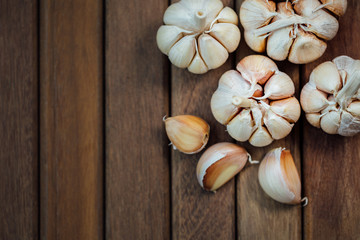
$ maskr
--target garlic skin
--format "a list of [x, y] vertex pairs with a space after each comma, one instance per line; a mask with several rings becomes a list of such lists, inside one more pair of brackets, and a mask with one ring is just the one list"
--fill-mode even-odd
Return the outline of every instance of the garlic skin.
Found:
[[346, 56], [340, 56], [331, 61], [325, 62], [317, 66], [310, 75], [310, 80], [303, 88], [301, 92], [300, 99], [301, 105], [306, 114], [306, 118], [310, 124], [324, 131], [329, 134], [338, 134], [344, 136], [353, 136], [360, 132], [360, 105], [358, 99], [358, 94], [360, 90], [360, 60], [355, 60]]
[[173, 117], [164, 118], [165, 127], [167, 135], [171, 142], [174, 148], [186, 154], [192, 154], [200, 152], [206, 145], [208, 141], [209, 137], [210, 127], [204, 120], [198, 117], [190, 115], [181, 115]]
[[165, 24], [158, 29], [156, 38], [157, 44], [161, 52], [169, 56], [171, 63], [180, 68], [188, 68], [189, 71], [195, 74], [202, 74], [207, 72], [208, 70], [217, 68], [225, 63], [230, 53], [235, 51], [239, 44], [241, 37], [240, 31], [238, 27], [238, 17], [234, 10], [229, 7], [224, 7], [221, 0], [182, 0], [172, 4], [168, 7], [164, 14], [163, 20]]
[[281, 203], [288, 204], [297, 204], [301, 203], [301, 185], [300, 178], [290, 151], [280, 147], [272, 150], [266, 154], [264, 158], [261, 162], [259, 168], [258, 176], [260, 185], [267, 195], [269, 195], [273, 199]]
[[215, 191], [222, 186], [231, 179], [238, 173], [242, 170], [246, 163], [249, 157], [249, 155], [245, 149], [235, 144], [223, 142], [224, 143], [218, 143], [208, 148], [203, 154], [200, 158], [196, 168], [196, 172], [197, 178], [199, 183], [202, 188], [208, 191]]
[[251, 49], [257, 52], [267, 52], [268, 56], [275, 60], [281, 61], [287, 59], [291, 62], [297, 64], [303, 64], [311, 62], [322, 56], [327, 47], [326, 41], [333, 39], [337, 33], [339, 28], [339, 24], [337, 18], [333, 16], [328, 11], [339, 17], [345, 13], [347, 5], [347, 0], [307, 0], [277, 1], [271, 0], [245, 0], [240, 7], [240, 21], [244, 28], [245, 41]]
[[277, 66], [270, 58], [259, 55], [251, 55], [242, 59], [237, 66], [237, 71], [233, 70], [229, 70], [222, 75], [219, 81], [218, 88], [214, 93], [211, 100], [211, 110], [216, 120], [227, 127], [227, 131], [231, 137], [241, 142], [248, 141], [254, 146], [259, 147], [267, 146], [275, 140], [285, 138], [291, 131], [294, 124], [298, 121], [301, 111], [299, 101], [294, 97], [295, 89], [294, 83], [288, 75], [278, 70]]

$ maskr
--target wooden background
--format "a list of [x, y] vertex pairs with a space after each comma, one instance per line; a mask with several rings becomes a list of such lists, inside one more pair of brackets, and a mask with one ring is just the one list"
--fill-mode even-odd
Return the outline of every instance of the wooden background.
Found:
[[[310, 126], [302, 117], [289, 137], [264, 148], [256, 148], [243, 144], [255, 159], [260, 159], [268, 150], [278, 146], [286, 147], [291, 150], [302, 177], [303, 195], [309, 197], [309, 205], [305, 208], [281, 205], [268, 198], [259, 187], [257, 176], [257, 166], [248, 167], [215, 194], [203, 192], [196, 181], [195, 168], [200, 154], [189, 156], [170, 149], [162, 121], [163, 115], [193, 114], [201, 117], [210, 123], [211, 131], [209, 146], [220, 141], [233, 141], [212, 116], [209, 103], [221, 74], [230, 69], [243, 57], [252, 53], [243, 40], [238, 49], [221, 68], [200, 76], [194, 75], [170, 65], [168, 59], [157, 48], [155, 38], [157, 29], [162, 23], [162, 15], [169, 4], [168, 0], [127, 1], [123, 0], [10, 0], [0, 0], [0, 239], [223, 239], [360, 239], [360, 185], [358, 181], [360, 173], [360, 135], [350, 138], [328, 135]], [[336, 38], [329, 42], [327, 51], [322, 58], [311, 64], [299, 66], [284, 62], [278, 63], [280, 69], [289, 74], [295, 82], [297, 96], [313, 68], [320, 63], [343, 54], [360, 59], [360, 1], [350, 0], [346, 15], [340, 19], [340, 30]], [[224, 4], [239, 10], [242, 0], [224, 0]]]

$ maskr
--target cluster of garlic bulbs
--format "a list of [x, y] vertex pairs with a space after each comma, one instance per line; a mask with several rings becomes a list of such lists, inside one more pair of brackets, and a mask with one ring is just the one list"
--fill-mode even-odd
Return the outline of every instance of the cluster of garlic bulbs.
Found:
[[288, 75], [278, 70], [277, 66], [270, 58], [259, 55], [252, 55], [246, 57], [239, 62], [237, 66], [238, 71], [232, 70], [226, 72], [221, 76], [217, 90], [214, 93], [211, 100], [211, 110], [216, 120], [227, 127], [228, 134], [238, 141], [248, 141], [253, 145], [259, 147], [268, 145], [275, 139], [281, 139], [287, 136], [291, 131], [294, 124], [300, 118], [300, 105], [297, 99], [293, 97], [295, 90], [294, 84]]
[[355, 60], [346, 56], [340, 56], [331, 61], [325, 62], [316, 67], [311, 73], [309, 82], [303, 88], [301, 92], [300, 101], [303, 109], [306, 113], [306, 117], [309, 123], [314, 126], [320, 128], [328, 134], [339, 134], [343, 136], [352, 136], [360, 132], [360, 60]]
[[208, 70], [217, 68], [224, 64], [231, 52], [235, 51], [239, 44], [241, 35], [238, 26], [238, 17], [234, 10], [228, 7], [224, 7], [220, 0], [182, 0], [169, 6], [165, 12], [163, 19], [165, 24], [159, 28], [156, 38], [159, 49], [168, 56], [172, 64], [180, 68], [188, 68], [189, 71], [196, 74], [201, 74], [207, 72]]
[[327, 47], [326, 41], [334, 38], [338, 30], [339, 26], [337, 18], [332, 15], [340, 16], [346, 12], [347, 0], [307, 0], [299, 0], [285, 1], [276, 3], [269, 0], [245, 0], [241, 6], [240, 11], [240, 19], [245, 31], [245, 40], [251, 49], [257, 52], [262, 52], [267, 51], [268, 56], [275, 60], [284, 60], [287, 58], [291, 63], [302, 64], [311, 62], [322, 56]]

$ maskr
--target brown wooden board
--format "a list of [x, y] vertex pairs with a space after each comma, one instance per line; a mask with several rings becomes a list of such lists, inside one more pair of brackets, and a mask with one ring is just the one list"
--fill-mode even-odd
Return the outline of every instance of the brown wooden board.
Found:
[[1, 148], [0, 153], [0, 239], [37, 239], [39, 235], [38, 230], [38, 215], [39, 203], [38, 194], [39, 190], [38, 183], [39, 179], [38, 174], [38, 66], [37, 59], [38, 55], [37, 46], [38, 39], [37, 16], [37, 1], [21, 1], [17, 0], [11, 1], [1, 0], [0, 5], [0, 144]]
[[[278, 203], [267, 196], [260, 186], [258, 179], [258, 166], [249, 166], [240, 173], [236, 178], [237, 198], [237, 217], [238, 239], [301, 239], [302, 224], [301, 213], [301, 206], [290, 206]], [[275, 141], [268, 146], [261, 148], [251, 146], [248, 142], [239, 144], [244, 146], [255, 160], [261, 160], [267, 152], [278, 147], [284, 147], [290, 150], [294, 159], [297, 169], [301, 175], [300, 137], [300, 129], [301, 123], [297, 122], [289, 136], [283, 139]], [[276, 62], [280, 71], [287, 73], [291, 77], [294, 82], [296, 90], [296, 96], [299, 100], [299, 66], [292, 64], [287, 61]], [[250, 50], [243, 38], [237, 51], [237, 63], [246, 56], [254, 54], [259, 54]], [[236, 5], [236, 9], [238, 13], [243, 0], [237, 0]], [[241, 28], [242, 33], [244, 33], [242, 26]]]
[[102, 239], [104, 233], [103, 228], [103, 123], [103, 53], [102, 42], [103, 24], [102, 17], [103, 7], [101, 1], [93, 0], [86, 1], [76, 0], [59, 1], [51, 0], [43, 0], [40, 4], [40, 101], [41, 112], [40, 119], [41, 187], [41, 239]]
[[[360, 239], [360, 230], [359, 226], [360, 220], [360, 187], [359, 183], [360, 167], [360, 135], [352, 137], [342, 137], [338, 135], [328, 135], [321, 130], [311, 126], [304, 119], [303, 140], [303, 172], [305, 187], [304, 186], [305, 193], [309, 198], [309, 204], [304, 210], [304, 231], [305, 239]], [[360, 16], [360, 2], [355, 0], [349, 0], [347, 11], [344, 16], [340, 18], [340, 24], [339, 31], [335, 38], [328, 43], [328, 47], [324, 55], [318, 60], [303, 67], [303, 72], [302, 85], [308, 81], [310, 73], [316, 66], [325, 61], [330, 61], [336, 57], [342, 55], [347, 55], [355, 59], [360, 59], [360, 34], [359, 30]]]
[[162, 118], [168, 112], [169, 102], [168, 83], [169, 79], [168, 62], [158, 49], [156, 43], [156, 32], [162, 21], [162, 15], [169, 3], [164, 0], [130, 1], [107, 0], [106, 5], [106, 165], [106, 239], [170, 239], [170, 231], [169, 156], [169, 150]]
[[[235, 201], [234, 180], [232, 180], [215, 193], [210, 193], [201, 189], [196, 177], [196, 166], [202, 152], [194, 155], [186, 155], [177, 151], [172, 151], [172, 227], [173, 239], [234, 239], [236, 230], [235, 217]], [[210, 105], [210, 100], [212, 95], [216, 89], [221, 75], [226, 71], [232, 68], [232, 63], [235, 56], [232, 54], [224, 65], [203, 75], [196, 75], [191, 73], [186, 69], [182, 69], [172, 66], [171, 97], [171, 116], [189, 114], [201, 117], [210, 124], [210, 139], [207, 147], [219, 142], [226, 141], [232, 141], [221, 124], [216, 121], [211, 112]], [[228, 0], [222, 2], [228, 6], [233, 7], [233, 1]]]

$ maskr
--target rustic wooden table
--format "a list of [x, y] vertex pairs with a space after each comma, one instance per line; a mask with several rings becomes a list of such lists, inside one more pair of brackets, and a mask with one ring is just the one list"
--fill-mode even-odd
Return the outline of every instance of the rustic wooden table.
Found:
[[[360, 239], [360, 149], [360, 136], [349, 138], [328, 135], [310, 126], [302, 117], [289, 137], [264, 148], [256, 148], [241, 143], [258, 160], [271, 148], [282, 146], [291, 150], [302, 176], [303, 194], [310, 199], [307, 207], [281, 205], [268, 198], [259, 187], [257, 176], [257, 166], [248, 167], [215, 194], [202, 191], [196, 180], [195, 169], [200, 154], [188, 156], [170, 149], [162, 121], [163, 115], [194, 114], [206, 119], [211, 125], [210, 145], [220, 141], [233, 141], [211, 114], [209, 102], [222, 73], [233, 68], [241, 58], [252, 53], [243, 41], [238, 49], [221, 68], [200, 76], [194, 75], [170, 65], [168, 59], [157, 48], [155, 39], [156, 31], [162, 23], [162, 16], [169, 3], [165, 0], [130, 1], [120, 0], [99, 1], [95, 0], [0, 0], [0, 235], [0, 239], [211, 239]], [[347, 12], [340, 20], [340, 30], [336, 38], [329, 42], [327, 51], [322, 58], [313, 63], [299, 66], [279, 61], [279, 68], [289, 74], [295, 82], [297, 95], [314, 67], [322, 62], [343, 54], [360, 59], [360, 1], [350, 0]], [[224, 0], [225, 4], [238, 10], [242, 1]]]

